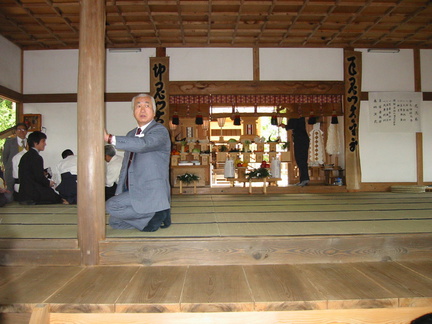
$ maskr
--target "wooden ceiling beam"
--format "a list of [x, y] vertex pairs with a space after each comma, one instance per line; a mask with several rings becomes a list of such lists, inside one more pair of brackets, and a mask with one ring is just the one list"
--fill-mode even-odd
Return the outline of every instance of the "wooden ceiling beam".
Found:
[[393, 11], [397, 9], [398, 5], [404, 1], [405, 0], [398, 0], [396, 4], [393, 6], [387, 9], [384, 15], [376, 19], [373, 24], [368, 27], [364, 32], [350, 42], [351, 47], [352, 46], [360, 39], [364, 38], [367, 33], [373, 28], [377, 26], [382, 20], [385, 17], [389, 16]]
[[[376, 45], [385, 37], [386, 37], [396, 31], [396, 29], [400, 28], [402, 26], [400, 25], [406, 24], [416, 17], [428, 7], [432, 5], [432, 1], [431, 3], [430, 1], [427, 7], [421, 7], [416, 10], [413, 14], [407, 17], [399, 24], [398, 24], [391, 28], [390, 32], [385, 34], [384, 34], [374, 42], [374, 45]], [[408, 39], [415, 35], [416, 34], [410, 34], [412, 35], [407, 35], [406, 38]], [[421, 30], [426, 28], [428, 26], [424, 26]]]
[[211, 44], [210, 43], [211, 30], [212, 22], [212, 0], [209, 0], [208, 2], [208, 6], [207, 29], [207, 45]]
[[131, 39], [133, 44], [137, 45], [137, 42], [134, 36], [131, 32], [130, 27], [127, 25], [125, 17], [122, 14], [122, 12], [119, 6], [115, 5], [112, 7], [114, 7], [117, 13], [121, 20], [123, 28], [124, 28], [128, 35]]
[[154, 34], [156, 38], [159, 45], [161, 45], [160, 34], [155, 21], [153, 17], [153, 14], [147, 0], [143, 0], [144, 2], [145, 7], [148, 14], [149, 19], [151, 23], [152, 29], [153, 27]]
[[24, 7], [21, 1], [17, 0], [15, 0], [15, 3], [21, 7], [26, 13], [26, 14], [32, 18], [44, 29], [54, 38], [59, 42], [66, 46], [66, 42], [65, 44], [51, 29], [47, 27], [41, 19], [34, 17], [32, 11]]
[[342, 32], [344, 32], [347, 27], [351, 25], [358, 16], [365, 10], [369, 7], [373, 0], [368, 0], [365, 4], [365, 5], [359, 8], [354, 15], [350, 18], [348, 22], [347, 22], [343, 25], [342, 26], [338, 32], [334, 34], [331, 38], [326, 44], [328, 46], [336, 39], [337, 39]]

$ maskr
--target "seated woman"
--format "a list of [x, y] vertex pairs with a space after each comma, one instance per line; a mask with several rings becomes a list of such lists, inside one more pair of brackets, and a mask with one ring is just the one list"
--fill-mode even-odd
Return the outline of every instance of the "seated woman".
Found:
[[45, 176], [43, 164], [44, 164], [43, 159], [38, 152], [45, 150], [47, 136], [39, 131], [34, 131], [28, 136], [28, 140], [29, 151], [22, 156], [19, 165], [19, 184], [20, 182], [19, 194], [20, 204], [48, 204], [63, 203], [67, 204], [67, 201], [64, 200], [52, 189], [55, 184]]

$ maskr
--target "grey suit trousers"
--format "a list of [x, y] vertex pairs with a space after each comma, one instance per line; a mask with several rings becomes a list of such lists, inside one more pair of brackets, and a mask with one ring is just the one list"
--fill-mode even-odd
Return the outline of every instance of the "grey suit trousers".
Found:
[[129, 191], [120, 193], [119, 195], [110, 198], [106, 203], [106, 210], [110, 215], [109, 225], [115, 229], [133, 229], [135, 228], [141, 231], [144, 229], [155, 214], [155, 212], [142, 214], [138, 213], [133, 209], [132, 204], [129, 193]]

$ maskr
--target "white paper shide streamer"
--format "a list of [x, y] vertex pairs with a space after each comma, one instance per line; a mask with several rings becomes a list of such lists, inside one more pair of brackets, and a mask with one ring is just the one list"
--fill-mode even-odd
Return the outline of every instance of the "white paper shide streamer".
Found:
[[326, 150], [327, 154], [331, 155], [335, 155], [339, 154], [341, 149], [340, 145], [340, 141], [338, 129], [338, 125], [336, 124], [330, 124], [328, 128], [327, 137]]
[[312, 166], [318, 166], [324, 163], [324, 144], [323, 133], [320, 128], [320, 123], [317, 123], [313, 125], [313, 129], [312, 130], [309, 134], [310, 139], [309, 156], [309, 165]]

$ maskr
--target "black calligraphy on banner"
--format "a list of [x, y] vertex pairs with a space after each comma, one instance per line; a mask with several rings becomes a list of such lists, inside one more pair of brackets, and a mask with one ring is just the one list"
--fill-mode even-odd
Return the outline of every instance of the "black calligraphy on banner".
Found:
[[360, 101], [359, 93], [358, 89], [357, 78], [358, 70], [357, 72], [356, 56], [347, 56], [348, 66], [347, 70], [348, 74], [349, 87], [347, 91], [347, 101], [349, 105], [349, 120], [348, 128], [350, 136], [349, 143], [348, 142], [349, 150], [352, 152], [356, 151], [358, 144], [358, 116]]
[[168, 73], [166, 65], [159, 63], [155, 63], [152, 68], [153, 73], [154, 81], [155, 92], [154, 97], [156, 104], [156, 111], [155, 120], [160, 123], [164, 124], [164, 119], [162, 118], [165, 114], [165, 110], [167, 106], [166, 89], [166, 85], [164, 81], [164, 77], [165, 73]]

